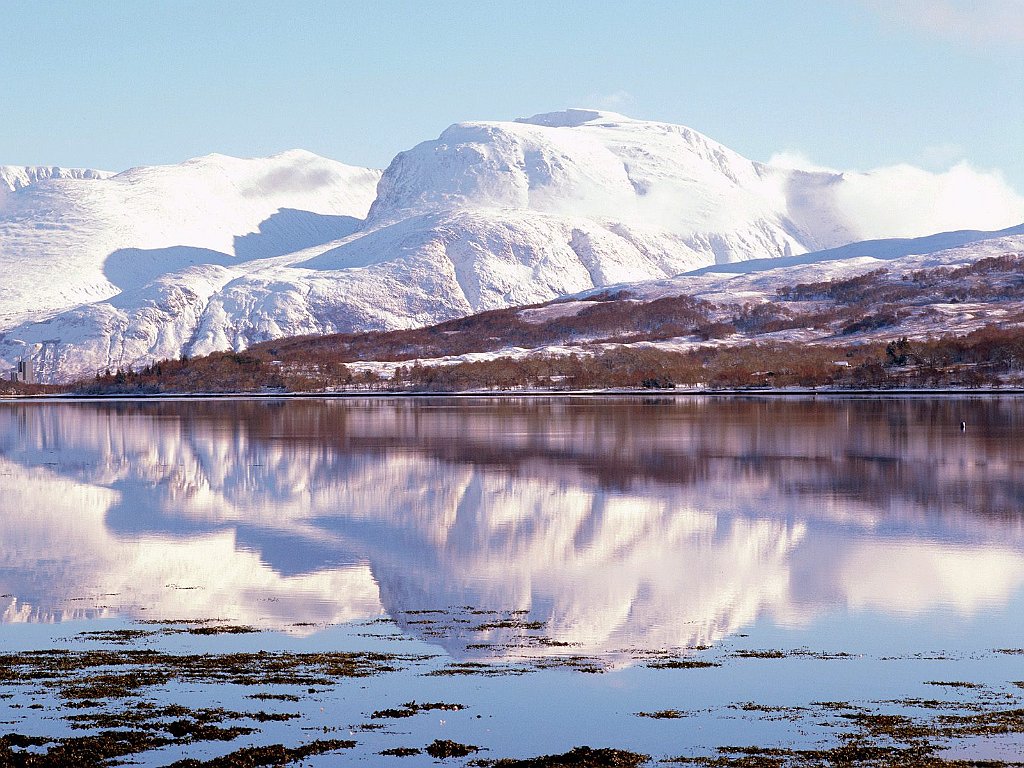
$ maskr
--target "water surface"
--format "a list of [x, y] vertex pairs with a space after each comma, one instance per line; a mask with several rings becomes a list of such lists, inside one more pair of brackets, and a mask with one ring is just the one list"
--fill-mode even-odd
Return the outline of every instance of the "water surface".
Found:
[[[138, 401], [0, 404], [0, 651], [96, 647], [87, 632], [113, 628], [187, 626], [210, 619], [262, 630], [238, 635], [152, 634], [137, 642], [174, 653], [253, 650], [380, 650], [417, 656], [396, 671], [337, 685], [285, 706], [302, 718], [266, 724], [247, 740], [156, 749], [135, 758], [156, 766], [187, 755], [207, 757], [260, 741], [302, 744], [313, 727], [343, 731], [356, 742], [344, 761], [403, 765], [432, 764], [432, 757], [380, 757], [383, 749], [447, 738], [483, 747], [490, 758], [562, 752], [578, 744], [620, 747], [661, 757], [706, 754], [733, 745], [826, 746], [843, 740], [844, 717], [813, 708], [814, 701], [915, 714], [912, 700], [1014, 706], [1020, 685], [1024, 592], [1024, 400], [1010, 398], [748, 399], [581, 397], [577, 398]], [[0, 719], [12, 733], [68, 734], [66, 700], [14, 685], [0, 704]], [[246, 685], [156, 685], [136, 693], [144, 699], [245, 703]], [[944, 741], [957, 754], [1011, 758], [1021, 746], [1012, 734]], [[413, 700], [458, 702], [465, 710], [427, 712], [364, 730], [373, 712]], [[666, 710], [685, 716], [655, 719], [636, 714]], [[516, 674], [478, 674], [476, 663]]]

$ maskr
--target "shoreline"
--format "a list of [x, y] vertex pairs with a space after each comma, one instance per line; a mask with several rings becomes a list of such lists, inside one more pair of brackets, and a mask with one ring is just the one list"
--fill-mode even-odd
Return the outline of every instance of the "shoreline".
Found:
[[980, 397], [1024, 397], [1024, 387], [981, 388], [862, 389], [768, 388], [733, 389], [631, 389], [553, 390], [473, 390], [453, 392], [447, 391], [385, 391], [379, 390], [324, 392], [224, 392], [83, 394], [73, 393], [0, 396], [0, 404], [27, 402], [41, 403], [170, 400], [259, 400], [338, 399], [441, 398], [461, 399], [609, 397], [644, 398], [656, 397], [683, 398], [705, 397], [726, 398], [806, 398], [851, 399], [936, 397], [949, 398]]
[[[10, 672], [0, 686], [0, 708], [8, 708], [7, 731], [0, 740], [0, 764], [105, 766], [111, 761], [162, 765], [169, 750], [181, 755], [181, 766], [303, 765], [312, 754], [352, 755], [351, 762], [384, 763], [379, 756], [415, 758], [409, 765], [424, 766], [477, 753], [509, 756], [460, 764], [511, 768], [651, 768], [666, 764], [717, 766], [721, 768], [910, 765], [956, 768], [974, 764], [1008, 768], [1022, 764], [1013, 760], [1024, 720], [1013, 672], [1020, 648], [974, 650], [993, 664], [983, 675], [948, 657], [925, 670], [916, 651], [881, 653], [847, 645], [817, 651], [733, 635], [708, 646], [638, 649], [625, 666], [600, 653], [579, 655], [566, 648], [547, 656], [511, 655], [483, 663], [440, 652], [389, 614], [382, 626], [380, 617], [363, 617], [321, 627], [360, 642], [348, 645], [335, 639], [312, 647], [275, 629], [232, 623], [231, 619], [115, 619], [113, 627], [93, 620], [79, 625], [63, 647], [9, 649], [3, 658]], [[526, 729], [535, 722], [503, 699], [512, 679], [523, 675], [561, 676], [559, 685], [573, 692], [552, 715], [568, 719], [587, 690], [581, 679], [604, 674], [635, 683], [625, 688], [628, 706], [609, 705], [620, 731], [601, 737], [596, 729], [564, 743], [542, 736], [509, 749], [492, 728]], [[907, 678], [892, 686], [884, 678], [858, 699], [841, 679], [821, 685], [821, 665], [856, 665], [865, 676], [897, 663]], [[515, 612], [464, 607], [470, 617], [485, 614], [519, 632], [489, 646], [506, 651], [546, 630]], [[679, 732], [676, 722], [698, 717], [701, 729], [742, 718], [757, 736], [720, 733], [706, 740]], [[781, 699], [770, 691], [736, 695], [736, 682], [761, 676], [779, 683], [797, 676], [799, 697]], [[447, 632], [453, 630], [450, 608], [398, 612]], [[720, 681], [726, 692], [697, 704], [678, 692]], [[236, 638], [262, 636], [258, 651]], [[917, 697], [917, 686], [928, 686], [929, 700]], [[15, 702], [15, 698], [32, 701], [32, 713]], [[493, 724], [484, 731], [477, 723], [485, 718]], [[64, 731], [51, 725], [55, 721], [72, 726]], [[671, 693], [658, 692], [657, 678]], [[985, 762], [964, 763], [965, 755]], [[253, 762], [261, 754], [274, 761]]]

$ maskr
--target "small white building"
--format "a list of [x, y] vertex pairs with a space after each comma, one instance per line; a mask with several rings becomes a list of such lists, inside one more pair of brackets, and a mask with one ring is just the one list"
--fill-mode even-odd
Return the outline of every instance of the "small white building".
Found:
[[34, 372], [31, 359], [23, 359], [17, 363], [16, 368], [10, 371], [10, 381], [30, 384], [35, 383], [35, 372]]

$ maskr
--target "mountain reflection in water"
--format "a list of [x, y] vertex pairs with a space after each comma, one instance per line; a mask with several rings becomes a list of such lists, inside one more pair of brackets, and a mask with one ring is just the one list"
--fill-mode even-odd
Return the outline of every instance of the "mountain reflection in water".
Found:
[[[0, 423], [0, 608], [4, 621], [48, 621], [122, 614], [146, 620], [221, 618], [273, 628], [391, 615], [411, 634], [421, 628], [407, 612], [443, 608], [527, 611], [550, 639], [589, 654], [710, 644], [764, 616], [784, 625], [801, 625], [830, 612], [863, 608], [910, 616], [934, 610], [970, 615], [1005, 604], [1024, 583], [1024, 445], [1024, 402], [1013, 399], [760, 400], [563, 398], [437, 399], [278, 401], [215, 400], [1, 405]], [[472, 646], [502, 640], [504, 629], [432, 638], [458, 657], [483, 655]], [[558, 650], [542, 645], [519, 652], [541, 654]]]

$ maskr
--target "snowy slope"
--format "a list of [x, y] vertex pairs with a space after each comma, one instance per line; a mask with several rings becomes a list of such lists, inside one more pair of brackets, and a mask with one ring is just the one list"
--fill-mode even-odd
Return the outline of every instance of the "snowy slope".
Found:
[[[701, 347], [789, 341], [853, 344], [902, 336], [917, 339], [946, 334], [968, 334], [983, 327], [1024, 328], [1024, 277], [1018, 264], [1024, 257], [1023, 225], [994, 233], [960, 231], [921, 238], [872, 241], [786, 259], [769, 259], [705, 268], [661, 280], [622, 283], [559, 298], [551, 302], [463, 319], [452, 325], [430, 328], [424, 333], [333, 341], [330, 345], [353, 370], [373, 372], [387, 379], [413, 359], [426, 366], [550, 355], [581, 355], [631, 345], [683, 352]], [[848, 293], [845, 298], [828, 298], [820, 287], [831, 281], [844, 281], [873, 273], [859, 294]], [[777, 326], [744, 323], [745, 306], [765, 305], [761, 318], [783, 319]], [[288, 346], [289, 354], [299, 358], [318, 342], [299, 340]], [[731, 328], [711, 338], [698, 329], [714, 322]], [[886, 321], [848, 329], [853, 321], [890, 316]], [[1008, 256], [1007, 262], [977, 268], [977, 262]], [[793, 290], [800, 284], [818, 284], [801, 290]]]
[[[871, 241], [786, 259], [769, 259], [704, 268], [662, 280], [628, 283], [580, 293], [543, 306], [521, 310], [518, 316], [529, 322], [540, 323], [575, 315], [594, 303], [595, 293], [635, 305], [671, 297], [687, 296], [710, 303], [721, 320], [728, 320], [738, 305], [772, 303], [797, 314], [836, 307], [835, 301], [806, 301], [786, 297], [796, 284], [815, 284], [845, 280], [884, 269], [876, 282], [879, 288], [920, 270], [958, 269], [992, 257], [1024, 257], [1024, 225], [996, 232], [950, 232], [922, 238]], [[771, 333], [733, 336], [710, 342], [692, 335], [653, 342], [655, 346], [681, 351], [709, 344], [741, 344], [753, 341], [838, 340], [848, 343], [897, 337], [923, 338], [943, 334], [966, 334], [988, 325], [1019, 328], [1024, 321], [1024, 303], [1013, 292], [980, 291], [993, 294], [990, 299], [975, 301], [960, 299], [949, 301], [946, 292], [923, 290], [904, 299], [900, 321], [857, 333], [839, 332], [834, 325], [808, 325]], [[970, 293], [992, 279], [983, 274], [954, 280], [958, 292]], [[564, 342], [538, 351], [565, 355], [580, 351], [573, 340], [565, 338]], [[449, 363], [494, 357], [491, 353], [452, 356], [437, 362]], [[880, 308], [868, 300], [860, 310], [865, 317]], [[539, 350], [508, 350], [511, 356], [531, 355]]]
[[[323, 242], [316, 229], [334, 229], [327, 241], [352, 231], [374, 197], [379, 172], [347, 166], [300, 150], [265, 159], [246, 160], [213, 154], [173, 166], [136, 168], [114, 176], [97, 171], [3, 168], [2, 179], [8, 193], [0, 196], [0, 270], [5, 276], [5, 289], [0, 296], [0, 329], [16, 321], [37, 320], [79, 304], [110, 298], [126, 288], [195, 262], [205, 262], [215, 257], [181, 252], [181, 248], [210, 249], [233, 261], [296, 250], [295, 241], [316, 233], [313, 242]], [[135, 254], [124, 249], [174, 249], [138, 266]], [[299, 211], [301, 215], [278, 214], [283, 209]]]
[[[802, 282], [808, 283], [846, 279], [882, 268], [896, 274], [938, 267], [961, 267], [985, 258], [1024, 253], [1024, 224], [1001, 231], [988, 233], [947, 233], [910, 240], [884, 240], [855, 244], [846, 249], [832, 249], [801, 256], [799, 265], [782, 262], [774, 265], [771, 260], [760, 260], [749, 265], [726, 265], [701, 269], [666, 280], [622, 286], [638, 299], [651, 300], [662, 296], [686, 294], [714, 301], [732, 300], [759, 301], [777, 300], [777, 290]], [[746, 270], [738, 270], [737, 266], [752, 266]]]
[[464, 122], [396, 157], [383, 175], [296, 151], [257, 161], [213, 155], [174, 166], [134, 169], [121, 174], [6, 171], [0, 191], [0, 271], [9, 278], [0, 299], [0, 369], [31, 356], [49, 380], [93, 373], [97, 368], [138, 365], [157, 358], [243, 348], [257, 341], [290, 335], [414, 327], [489, 309], [540, 302], [606, 285], [661, 280], [695, 269], [762, 258], [800, 259], [802, 254], [870, 238], [915, 236], [962, 227], [993, 229], [1024, 221], [1024, 207], [995, 213], [938, 205], [888, 206], [883, 217], [864, 201], [905, 192], [914, 201], [931, 199], [929, 175], [919, 171], [860, 174], [795, 170], [751, 161], [689, 128], [589, 110], [570, 110], [509, 122]]
[[[763, 271], [825, 263], [832, 261], [845, 262], [862, 257], [880, 260], [895, 260], [903, 257], [949, 251], [984, 241], [995, 241], [1024, 234], [1024, 223], [1016, 226], [993, 232], [966, 230], [939, 233], [918, 238], [897, 238], [861, 241], [825, 250], [784, 258], [754, 259], [742, 262], [704, 267], [687, 274], [691, 276], [710, 274], [750, 274]], [[967, 260], [974, 249], [955, 250]], [[1013, 241], [1007, 241], [1007, 247], [1012, 247]]]

